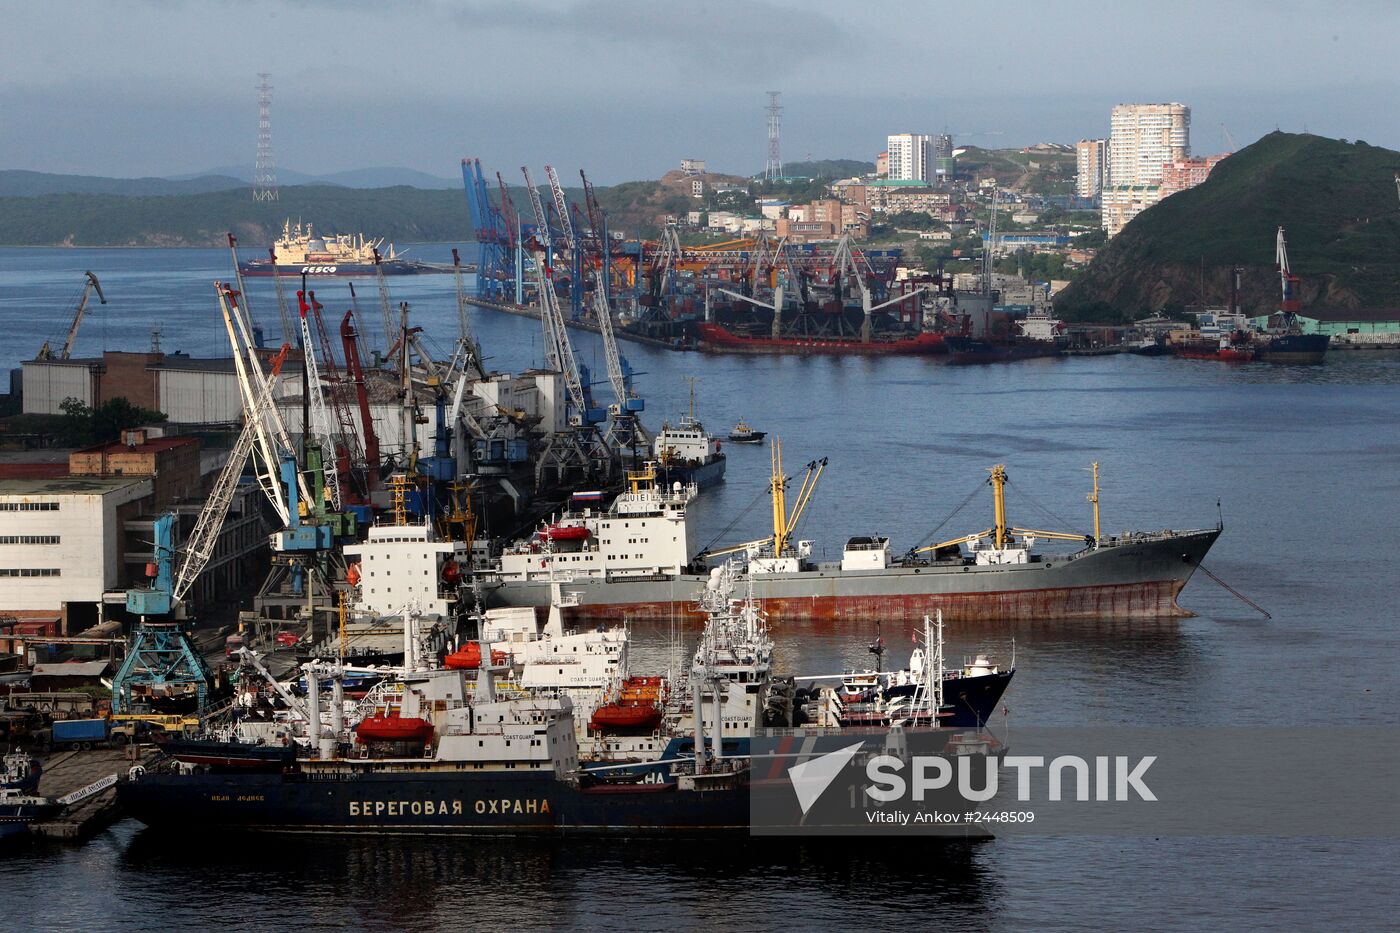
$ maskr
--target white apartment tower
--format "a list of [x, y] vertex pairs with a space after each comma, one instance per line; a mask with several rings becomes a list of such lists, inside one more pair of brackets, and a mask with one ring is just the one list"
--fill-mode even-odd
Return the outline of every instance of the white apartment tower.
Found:
[[1076, 185], [1076, 193], [1078, 197], [1088, 199], [1098, 198], [1104, 186], [1107, 172], [1107, 141], [1103, 139], [1080, 140], [1076, 145], [1077, 168]]
[[930, 180], [933, 162], [933, 143], [931, 135], [906, 133], [887, 136], [888, 168], [888, 179], [893, 180], [905, 180], [926, 181]]
[[1119, 104], [1112, 109], [1111, 132], [1108, 144], [1107, 186], [1156, 185], [1162, 180], [1164, 165], [1189, 156], [1190, 107], [1179, 103], [1158, 104]]

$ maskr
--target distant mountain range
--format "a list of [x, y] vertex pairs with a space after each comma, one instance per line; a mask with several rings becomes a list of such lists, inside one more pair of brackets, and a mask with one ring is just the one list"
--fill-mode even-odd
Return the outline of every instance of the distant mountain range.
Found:
[[[53, 174], [24, 170], [0, 170], [0, 197], [31, 197], [56, 194], [108, 194], [137, 197], [196, 194], [245, 188], [252, 184], [254, 169], [252, 165], [221, 166], [204, 172], [165, 177], [119, 178], [96, 176]], [[438, 177], [412, 169], [395, 167], [357, 169], [320, 175], [311, 175], [287, 169], [278, 169], [278, 184], [285, 186], [301, 186], [310, 185], [365, 189], [405, 186], [427, 190], [461, 189], [462, 180]]]

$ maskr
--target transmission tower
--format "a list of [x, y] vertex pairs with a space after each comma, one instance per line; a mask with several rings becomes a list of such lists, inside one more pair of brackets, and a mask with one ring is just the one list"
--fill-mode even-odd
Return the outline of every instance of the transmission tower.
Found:
[[259, 121], [258, 144], [254, 178], [254, 200], [260, 202], [276, 201], [279, 197], [271, 139], [270, 113], [272, 97], [272, 87], [268, 81], [270, 73], [259, 73], [260, 83], [258, 87]]
[[769, 103], [767, 108], [768, 118], [768, 154], [765, 175], [766, 180], [774, 181], [780, 178], [783, 173], [780, 151], [780, 128], [782, 107], [779, 102], [781, 91], [768, 91]]

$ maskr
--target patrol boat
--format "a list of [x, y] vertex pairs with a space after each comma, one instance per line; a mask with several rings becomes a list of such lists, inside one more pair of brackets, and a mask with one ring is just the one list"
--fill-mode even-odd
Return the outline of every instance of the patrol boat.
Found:
[[[408, 670], [403, 675], [398, 715], [426, 720], [432, 731], [422, 743], [352, 742], [334, 702], [328, 729], [316, 713], [309, 718], [311, 756], [280, 772], [208, 773], [172, 763], [150, 770], [134, 766], [118, 785], [118, 797], [127, 812], [150, 827], [201, 836], [216, 830], [388, 834], [613, 834], [660, 832], [746, 832], [749, 827], [748, 769], [746, 760], [728, 760], [718, 754], [659, 762], [667, 768], [661, 780], [651, 773], [630, 782], [601, 781], [580, 769], [572, 703], [565, 695], [499, 693], [495, 679], [505, 669], [492, 661], [488, 647], [472, 688], [461, 669]], [[319, 710], [319, 671], [311, 669], [309, 706]], [[696, 734], [695, 747], [706, 748], [703, 734]]]

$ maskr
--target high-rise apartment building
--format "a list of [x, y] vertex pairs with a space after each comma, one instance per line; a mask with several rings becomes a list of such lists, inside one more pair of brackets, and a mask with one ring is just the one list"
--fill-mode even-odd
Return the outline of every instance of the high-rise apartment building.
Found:
[[1088, 199], [1097, 198], [1104, 187], [1107, 164], [1107, 141], [1103, 139], [1080, 140], [1076, 145], [1077, 168], [1076, 185], [1076, 193], [1078, 197]]
[[1180, 103], [1159, 104], [1120, 104], [1112, 109], [1106, 184], [1113, 186], [1156, 185], [1162, 180], [1164, 165], [1189, 157], [1190, 152], [1189, 137], [1190, 108]]
[[930, 180], [933, 160], [933, 145], [931, 136], [924, 134], [914, 134], [907, 133], [887, 136], [888, 178], [892, 180], [909, 180], [926, 181]]

